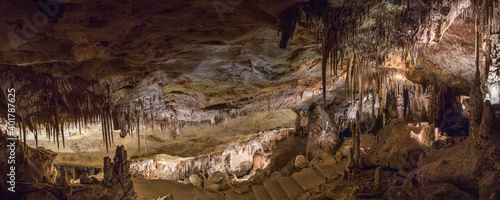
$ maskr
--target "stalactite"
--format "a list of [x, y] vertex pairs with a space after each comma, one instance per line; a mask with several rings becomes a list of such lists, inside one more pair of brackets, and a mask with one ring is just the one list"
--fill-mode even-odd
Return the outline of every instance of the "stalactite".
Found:
[[[151, 99], [150, 100], [150, 108], [151, 122], [151, 130], [155, 129], [154, 128], [154, 124], [153, 111], [153, 103]], [[155, 98], [154, 96], [153, 98]]]
[[110, 143], [110, 147], [114, 142], [113, 128], [112, 117], [111, 118], [112, 114], [108, 114], [107, 116], [108, 124], [108, 131], [109, 129], [108, 133], [110, 138], [111, 138]]
[[136, 127], [137, 135], [138, 149], [140, 153], [140, 133], [139, 128], [140, 130], [139, 126], [140, 128], [140, 116], [138, 114], [137, 109], [136, 111], [135, 115], [136, 114], [137, 125]]
[[18, 127], [17, 127], [19, 131], [19, 137], [21, 141], [23, 139], [22, 135], [23, 137], [22, 132], [22, 128], [21, 121], [18, 121], [17, 124]]
[[49, 139], [49, 143], [50, 141], [50, 137], [49, 128], [48, 130], [47, 126], [45, 126], [46, 137]]
[[126, 116], [127, 124], [129, 128], [129, 134], [131, 137], [133, 141], [133, 136], [132, 131], [133, 131], [131, 123], [130, 107], [131, 106], [127, 106]]
[[302, 5], [298, 4], [300, 5], [287, 9], [279, 18], [278, 33], [282, 31], [282, 35], [280, 43], [280, 48], [286, 48], [288, 41], [293, 37], [293, 33], [295, 29], [296, 24], [299, 19], [302, 9]]
[[107, 136], [109, 136], [108, 134], [107, 121], [105, 117], [105, 111], [104, 111], [101, 117], [101, 121], [102, 125], [103, 133], [105, 140], [104, 140], [106, 147], [106, 152], [109, 153], [109, 142], [110, 138]]
[[57, 136], [56, 131], [56, 127], [54, 124], [52, 127], [52, 134], [53, 140], [53, 144], [56, 144], [56, 134]]
[[38, 148], [38, 131], [39, 127], [41, 129], [40, 125], [40, 121], [39, 108], [38, 103], [37, 101], [36, 108], [36, 114], [37, 118], [36, 116], [37, 122], [37, 128], [35, 128], [35, 147]]
[[63, 148], [65, 148], [65, 144], [64, 131], [64, 122], [65, 121], [61, 120], [61, 134], [63, 146]]
[[55, 124], [54, 123], [55, 129], [55, 133], [58, 149], [60, 149], [59, 140], [59, 132], [60, 134], [59, 127], [59, 121], [57, 105], [58, 104], [56, 100], [52, 100], [53, 105], [53, 109]]
[[492, 50], [490, 34], [491, 34], [491, 29], [492, 25], [491, 25], [493, 17], [493, 1], [484, 1], [483, 12], [484, 22], [483, 29], [485, 44], [485, 48], [486, 47], [484, 52], [485, 58], [485, 72], [483, 77], [483, 81], [484, 93], [487, 94], [489, 93], [488, 85], [489, 73], [491, 64], [492, 66], [491, 50]]
[[22, 125], [23, 137], [23, 141], [24, 145], [27, 145], [26, 140], [26, 124], [25, 120], [24, 122], [25, 118], [21, 118]]
[[[363, 77], [362, 73], [363, 67], [361, 66], [357, 68], [360, 70], [360, 71], [358, 75], [358, 81], [359, 101], [359, 112], [362, 113], [363, 109], [363, 100], [364, 96], [363, 89]], [[360, 59], [362, 59], [361, 57]]]
[[351, 100], [355, 101], [356, 100], [355, 96], [356, 92], [356, 81], [358, 66], [359, 68], [358, 60], [357, 60], [358, 58], [356, 54], [354, 54], [353, 61], [352, 73], [350, 77], [351, 77], [351, 85], [350, 83], [351, 89]]
[[104, 127], [104, 123], [101, 119], [101, 130], [102, 134], [103, 142], [106, 142], [106, 137], [104, 128], [105, 126]]
[[52, 133], [52, 128], [48, 122], [46, 128], [48, 132], [48, 136], [49, 142], [51, 141]]
[[81, 130], [81, 126], [82, 122], [79, 118], [78, 122], [78, 126], [79, 134], [82, 135]]
[[144, 144], [145, 152], [147, 155], [147, 137], [146, 124], [144, 127]]

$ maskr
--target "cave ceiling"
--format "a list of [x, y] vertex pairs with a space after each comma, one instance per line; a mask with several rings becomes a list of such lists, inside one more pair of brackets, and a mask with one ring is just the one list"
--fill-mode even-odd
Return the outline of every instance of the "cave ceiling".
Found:
[[[321, 100], [322, 88], [328, 91], [325, 96], [332, 98], [338, 90], [335, 76], [327, 76], [328, 85], [322, 86], [321, 74], [334, 74], [325, 69], [325, 56], [344, 61], [344, 57], [336, 54], [350, 51], [359, 55], [363, 65], [383, 66], [417, 72], [408, 74], [409, 79], [421, 84], [433, 84], [437, 81], [466, 94], [470, 89], [467, 83], [473, 78], [474, 60], [474, 23], [464, 11], [470, 12], [471, 1], [463, 0], [433, 1], [345, 1], [341, 0], [319, 1], [292, 0], [220, 1], [205, 0], [187, 1], [180, 0], [160, 1], [145, 0], [141, 1], [115, 0], [111, 1], [88, 0], [66, 1], [20, 1], [0, 1], [0, 9], [5, 11], [0, 17], [0, 63], [3, 91], [12, 85], [19, 91], [19, 102], [24, 108], [18, 114], [32, 120], [56, 106], [63, 119], [74, 120], [96, 112], [106, 112], [117, 107], [156, 110], [160, 119], [172, 117], [182, 121], [196, 121], [211, 120], [221, 109], [233, 114], [277, 108], [298, 108], [308, 101]], [[340, 17], [339, 24], [325, 24], [325, 12], [331, 17]], [[327, 31], [339, 32], [337, 39], [325, 36]], [[339, 61], [341, 68], [348, 64]], [[334, 44], [324, 41], [341, 41]]]

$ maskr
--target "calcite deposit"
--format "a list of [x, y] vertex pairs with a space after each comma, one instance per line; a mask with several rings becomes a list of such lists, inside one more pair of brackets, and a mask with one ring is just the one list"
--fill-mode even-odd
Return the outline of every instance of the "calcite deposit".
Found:
[[500, 193], [500, 58], [500, 0], [192, 0], [153, 1], [149, 0], [17, 0], [0, 2], [0, 173], [0, 199], [140, 199], [247, 199], [251, 200], [314, 199], [499, 199]]

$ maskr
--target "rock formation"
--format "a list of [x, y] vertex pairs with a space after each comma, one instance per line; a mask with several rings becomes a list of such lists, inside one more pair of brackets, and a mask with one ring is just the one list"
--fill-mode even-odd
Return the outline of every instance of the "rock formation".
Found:
[[[158, 1], [44, 1], [18, 0], [0, 2], [3, 13], [0, 23], [0, 131], [11, 136], [0, 136], [0, 160], [1, 172], [8, 175], [0, 178], [0, 199], [176, 199], [188, 193], [194, 198], [210, 199], [496, 199], [500, 194], [499, 125], [500, 117], [500, 0], [291, 0], [243, 1], [199, 0], [192, 2], [180, 0]], [[112, 160], [113, 146], [118, 146]]]
[[134, 199], [137, 197], [135, 192], [133, 186], [130, 173], [129, 174], [130, 163], [127, 159], [127, 152], [124, 148], [124, 146], [119, 146], [116, 148], [116, 152], [112, 163], [109, 157], [104, 157], [104, 164], [103, 169], [104, 175], [103, 184], [109, 187], [118, 188], [117, 190], [121, 191], [124, 193], [118, 196], [119, 199]]

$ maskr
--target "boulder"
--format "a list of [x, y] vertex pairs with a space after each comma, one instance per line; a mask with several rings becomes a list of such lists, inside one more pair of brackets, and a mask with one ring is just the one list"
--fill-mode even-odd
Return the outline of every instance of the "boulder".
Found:
[[215, 192], [223, 190], [226, 190], [230, 188], [228, 182], [228, 175], [222, 172], [218, 171], [216, 171], [208, 176], [208, 177], [205, 181], [205, 189], [206, 189], [210, 191]]
[[189, 182], [194, 186], [199, 188], [203, 188], [203, 184], [204, 180], [203, 179], [200, 175], [196, 174], [194, 174], [189, 177]]
[[221, 188], [219, 184], [209, 184], [205, 186], [205, 189], [212, 192], [216, 192], [220, 191]]
[[[349, 155], [349, 150], [353, 145], [353, 138], [351, 137], [347, 138], [344, 139], [344, 140], [341, 144], [337, 152], [339, 152], [342, 157], [348, 157]], [[368, 134], [361, 135], [361, 145], [360, 143], [361, 148], [365, 150], [366, 153], [366, 151], [371, 149], [372, 145], [375, 141], [376, 140], [374, 135], [370, 133]]]
[[337, 129], [333, 124], [327, 112], [320, 106], [315, 106], [312, 111], [307, 113], [309, 115], [306, 127], [302, 127], [303, 131], [308, 132], [308, 137], [306, 149], [306, 157], [310, 160], [316, 157], [321, 157], [324, 152], [332, 153], [334, 149], [338, 148], [340, 141]]
[[91, 178], [93, 183], [99, 183], [100, 182], [98, 178], [93, 176], [89, 177]]
[[302, 169], [307, 167], [308, 161], [304, 158], [306, 157], [302, 155], [298, 155], [298, 157], [297, 155], [294, 162], [294, 166], [299, 169]]
[[85, 176], [81, 178], [80, 181], [81, 184], [92, 184], [93, 182], [93, 180], [87, 176]]
[[249, 181], [252, 183], [257, 184], [261, 183], [264, 179], [265, 174], [264, 174], [263, 170], [259, 169], [257, 169], [256, 171], [255, 169], [255, 174], [249, 178]]
[[241, 184], [240, 187], [234, 189], [235, 192], [239, 194], [244, 194], [252, 191], [251, 188], [248, 183], [244, 183], [246, 184]]
[[416, 168], [416, 166], [420, 158], [420, 154], [424, 154], [429, 149], [422, 143], [421, 143], [416, 139], [411, 137], [411, 131], [408, 127], [408, 123], [402, 120], [395, 120], [380, 130], [378, 134], [378, 143], [374, 142], [370, 150], [364, 158], [363, 160], [363, 164], [369, 166], [380, 166], [400, 170], [406, 170], [410, 171]]

